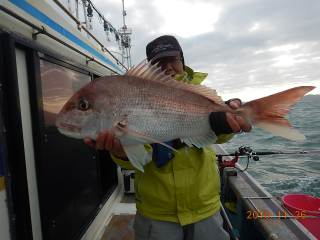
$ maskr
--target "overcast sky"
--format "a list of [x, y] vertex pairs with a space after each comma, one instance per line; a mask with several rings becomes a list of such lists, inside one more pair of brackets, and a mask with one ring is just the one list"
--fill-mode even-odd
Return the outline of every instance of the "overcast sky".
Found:
[[[124, 0], [124, 8], [127, 13], [125, 21], [128, 28], [132, 28], [131, 43], [132, 64], [137, 66], [145, 57], [145, 46], [154, 39], [162, 35], [174, 35], [178, 40], [184, 51], [186, 65], [196, 70], [210, 74], [203, 84], [215, 89], [226, 100], [234, 97], [238, 97], [245, 101], [272, 94], [292, 87], [305, 85], [318, 86], [310, 94], [320, 94], [320, 0], [267, 0], [263, 1], [243, 0], [223, 0], [219, 1], [205, 0]], [[117, 29], [123, 26], [122, 9], [122, 0], [92, 0], [93, 3], [104, 16]], [[95, 24], [93, 32], [110, 50], [120, 52], [113, 36], [110, 44], [106, 42], [102, 26], [95, 17]]]

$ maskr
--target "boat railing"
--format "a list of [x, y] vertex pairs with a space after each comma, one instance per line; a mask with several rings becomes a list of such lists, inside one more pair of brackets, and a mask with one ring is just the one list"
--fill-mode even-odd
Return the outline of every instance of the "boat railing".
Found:
[[[87, 61], [87, 62], [92, 61], [106, 68], [115, 73], [117, 73], [117, 72], [99, 60], [74, 47], [69, 44], [66, 42], [50, 33], [45, 27], [37, 24], [32, 21], [31, 20], [12, 9], [8, 7], [0, 1], [0, 10], [19, 20], [24, 23], [36, 30], [39, 32], [32, 34], [32, 38], [37, 41], [37, 35], [39, 34], [43, 34], [51, 38], [67, 47], [80, 54], [86, 57]], [[121, 62], [104, 47], [103, 47], [102, 52], [104, 48], [117, 62], [117, 64], [121, 64], [124, 68], [124, 69], [128, 70]], [[86, 30], [94, 40], [98, 42], [102, 47], [103, 45], [83, 26], [81, 27]]]
[[105, 52], [106, 52], [116, 60], [118, 65], [121, 64], [124, 69], [128, 70], [123, 64], [123, 63], [118, 60], [101, 42], [83, 25], [82, 25], [80, 21], [69, 12], [59, 1], [60, 0], [53, 0], [57, 5], [58, 6], [77, 24], [77, 28], [80, 32], [82, 28], [93, 40], [95, 40], [100, 46], [102, 51]]

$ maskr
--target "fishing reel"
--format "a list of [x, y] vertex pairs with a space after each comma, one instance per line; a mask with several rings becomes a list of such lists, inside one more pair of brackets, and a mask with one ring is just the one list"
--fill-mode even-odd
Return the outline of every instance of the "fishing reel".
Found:
[[240, 156], [243, 155], [247, 155], [248, 158], [251, 158], [252, 157], [254, 161], [259, 161], [259, 155], [258, 157], [255, 152], [254, 154], [251, 148], [250, 147], [249, 145], [249, 147], [245, 146], [240, 146], [238, 152], [239, 150], [239, 154]]
[[[227, 154], [223, 155], [219, 154], [217, 156], [220, 167], [233, 167], [238, 168], [234, 165], [237, 163], [238, 159], [239, 156], [243, 156], [246, 155], [247, 157], [247, 165], [245, 169], [239, 171], [245, 171], [248, 167], [249, 163], [249, 159], [251, 158], [255, 161], [259, 161], [259, 159], [260, 159], [258, 155], [264, 155], [283, 154], [320, 154], [320, 151], [313, 151], [305, 152], [307, 151], [293, 152], [253, 152], [251, 148], [246, 146], [242, 146], [234, 153], [236, 154]], [[223, 161], [222, 158], [224, 156], [236, 156], [230, 161]]]
[[[250, 147], [244, 146], [240, 146], [242, 147], [239, 147], [238, 151], [235, 152], [235, 154], [221, 155], [217, 155], [219, 164], [222, 167], [234, 167], [238, 169], [235, 164], [239, 161], [238, 160], [239, 156], [243, 156], [246, 155], [247, 157], [247, 165], [245, 169], [243, 170], [239, 169], [239, 171], [246, 171], [248, 167], [249, 163], [249, 159], [251, 158], [255, 161], [259, 161], [259, 156], [256, 155], [256, 153], [254, 153]], [[222, 161], [222, 156], [236, 156], [230, 161]]]

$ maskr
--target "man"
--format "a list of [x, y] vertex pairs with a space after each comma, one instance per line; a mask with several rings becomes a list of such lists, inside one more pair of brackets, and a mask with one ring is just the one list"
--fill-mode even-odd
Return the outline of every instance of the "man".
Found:
[[[220, 182], [217, 170], [218, 166], [215, 155], [210, 146], [204, 148], [188, 147], [178, 139], [166, 143], [177, 149], [182, 154], [176, 154], [158, 144], [145, 145], [150, 163], [144, 166], [144, 173], [135, 168], [135, 189], [137, 212], [134, 227], [136, 240], [150, 239], [169, 240], [196, 239], [194, 240], [213, 239], [225, 240], [230, 238], [222, 227], [222, 219], [220, 215], [220, 198], [219, 194]], [[195, 72], [184, 64], [183, 52], [177, 40], [172, 36], [161, 36], [148, 44], [146, 48], [148, 60], [158, 65], [165, 74], [186, 82], [194, 84], [199, 84], [206, 78], [207, 74]], [[240, 117], [233, 118], [232, 114], [218, 113], [211, 113], [209, 119], [211, 128], [218, 138], [216, 143], [223, 143], [231, 139], [236, 132], [243, 131], [247, 132], [251, 130], [250, 125], [246, 123], [244, 119]], [[110, 152], [113, 160], [122, 168], [133, 169], [132, 165], [128, 160], [119, 140], [114, 138], [114, 133], [101, 131], [96, 142], [88, 138], [84, 139], [85, 143], [98, 149], [105, 149]], [[240, 100], [229, 101], [229, 106], [235, 109], [241, 104]]]

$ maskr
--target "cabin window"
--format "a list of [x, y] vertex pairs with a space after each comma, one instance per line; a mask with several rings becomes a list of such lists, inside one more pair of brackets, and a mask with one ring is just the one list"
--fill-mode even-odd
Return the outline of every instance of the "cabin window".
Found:
[[54, 125], [57, 115], [64, 105], [72, 95], [82, 87], [91, 81], [91, 77], [90, 76], [64, 67], [41, 59], [40, 61], [41, 79], [43, 102], [44, 118], [46, 126]]

